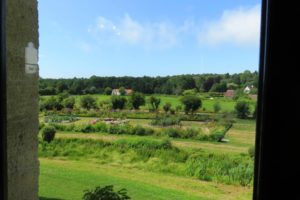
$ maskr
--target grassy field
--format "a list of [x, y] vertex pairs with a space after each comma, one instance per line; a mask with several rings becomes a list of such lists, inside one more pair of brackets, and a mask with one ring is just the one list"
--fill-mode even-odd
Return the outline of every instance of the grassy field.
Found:
[[94, 162], [73, 161], [45, 159], [43, 157], [40, 161], [40, 178], [39, 182], [40, 188], [39, 195], [41, 200], [80, 200], [83, 195], [83, 191], [87, 189], [91, 189], [98, 185], [103, 186], [113, 184], [116, 189], [126, 188], [131, 199], [142, 200], [219, 200], [238, 200], [251, 199], [252, 188], [218, 184], [211, 182], [206, 182], [193, 179], [180, 177], [158, 173], [147, 172], [135, 169], [122, 168], [115, 166], [93, 163]]
[[[39, 195], [41, 200], [72, 200], [81, 199], [83, 194], [83, 190], [90, 189], [100, 185], [114, 185], [116, 189], [126, 188], [131, 199], [144, 200], [173, 200], [214, 199], [227, 200], [231, 199], [244, 200], [252, 198], [252, 187], [245, 187], [237, 185], [230, 185], [204, 181], [191, 177], [180, 176], [170, 173], [164, 173], [157, 171], [146, 170], [142, 167], [144, 163], [133, 163], [127, 158], [131, 153], [122, 155], [111, 152], [111, 162], [104, 162], [98, 159], [88, 158], [78, 158], [70, 159], [66, 157], [54, 157], [50, 158], [40, 157], [40, 184]], [[251, 120], [237, 120], [225, 137], [230, 140], [228, 143], [206, 142], [191, 140], [175, 139], [171, 139], [172, 145], [185, 151], [191, 149], [198, 151], [204, 150], [209, 152], [222, 153], [233, 155], [247, 154], [248, 148], [254, 144], [255, 132], [255, 121]], [[121, 139], [125, 140], [129, 140], [141, 138], [140, 136], [126, 135], [113, 135], [101, 133], [90, 134], [66, 132], [58, 132], [56, 138], [77, 138], [83, 140], [89, 139], [107, 141], [113, 142]], [[161, 139], [153, 136], [142, 136], [146, 139], [157, 140]], [[85, 122], [94, 118], [83, 119]], [[134, 121], [134, 123], [142, 123], [142, 121]]]

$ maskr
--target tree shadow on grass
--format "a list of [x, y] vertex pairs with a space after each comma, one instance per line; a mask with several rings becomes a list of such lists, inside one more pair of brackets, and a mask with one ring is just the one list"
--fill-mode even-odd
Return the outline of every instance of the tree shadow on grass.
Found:
[[63, 200], [65, 199], [53, 198], [43, 197], [39, 197], [39, 200]]

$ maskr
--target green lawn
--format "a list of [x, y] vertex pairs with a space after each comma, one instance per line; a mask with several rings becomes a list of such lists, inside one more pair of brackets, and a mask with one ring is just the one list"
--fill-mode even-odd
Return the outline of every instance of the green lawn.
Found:
[[41, 200], [80, 200], [83, 195], [83, 191], [87, 189], [91, 189], [97, 186], [114, 185], [116, 189], [126, 188], [130, 197], [134, 200], [219, 200], [242, 200], [251, 199], [252, 189], [247, 187], [235, 186], [218, 184], [211, 182], [200, 181], [195, 179], [142, 171], [132, 168], [128, 168], [109, 165], [99, 164], [93, 162], [83, 161], [77, 161], [55, 160], [40, 158], [40, 165], [39, 195]]

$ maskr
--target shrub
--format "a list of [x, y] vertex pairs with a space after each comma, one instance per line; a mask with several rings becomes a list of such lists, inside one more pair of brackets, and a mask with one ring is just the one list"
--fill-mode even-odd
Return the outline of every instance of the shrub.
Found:
[[108, 87], [107, 86], [104, 90], [104, 94], [109, 95], [111, 95], [112, 92], [112, 88]]
[[250, 148], [249, 146], [248, 153], [251, 158], [254, 158], [255, 154], [255, 148], [256, 147], [252, 146]]
[[196, 96], [193, 96], [190, 95], [182, 97], [181, 101], [184, 105], [184, 110], [187, 115], [190, 111], [193, 115], [194, 112], [202, 106], [202, 102], [200, 98]]
[[167, 113], [170, 111], [172, 105], [170, 105], [172, 104], [168, 102], [163, 106], [163, 110]]
[[126, 189], [122, 189], [116, 192], [113, 189], [113, 185], [110, 185], [102, 187], [99, 186], [94, 189], [89, 191], [87, 190], [84, 191], [83, 200], [127, 200], [131, 198], [127, 195], [127, 191]]
[[97, 108], [96, 101], [97, 100], [93, 97], [89, 95], [87, 95], [83, 96], [80, 100], [80, 103], [81, 107], [86, 109], [88, 110], [93, 108]]
[[139, 125], [135, 126], [132, 130], [132, 132], [134, 135], [138, 135], [142, 136], [146, 135], [146, 129], [143, 127]]
[[223, 139], [225, 134], [224, 133], [223, 131], [217, 131], [213, 132], [213, 133], [209, 135], [210, 140], [219, 142]]
[[151, 96], [149, 100], [150, 106], [151, 107], [150, 110], [153, 111], [157, 111], [159, 107], [161, 100], [161, 99], [154, 96]]
[[47, 110], [60, 110], [64, 107], [63, 106], [59, 100], [57, 100], [59, 99], [53, 96], [52, 96], [46, 100], [43, 104], [43, 108], [45, 108]]
[[99, 122], [101, 123], [96, 123], [95, 126], [95, 130], [98, 132], [107, 132], [108, 131], [108, 127], [105, 123]]
[[109, 133], [112, 134], [128, 134], [132, 133], [131, 128], [130, 130], [130, 126], [122, 125], [111, 125], [108, 130]]
[[215, 114], [216, 113], [218, 113], [221, 109], [220, 103], [218, 102], [216, 102], [213, 106]]
[[119, 109], [121, 110], [125, 107], [127, 100], [125, 97], [117, 96], [112, 96], [111, 98], [112, 108], [115, 109]]
[[180, 125], [181, 125], [181, 118], [177, 117], [173, 117], [165, 116], [163, 117], [157, 117], [155, 118], [151, 121], [151, 125], [164, 126]]
[[42, 137], [43, 141], [45, 141], [49, 143], [53, 140], [54, 140], [55, 135], [56, 131], [56, 129], [52, 126], [45, 126], [42, 131]]
[[164, 133], [168, 136], [174, 138], [180, 138], [181, 137], [181, 133], [180, 130], [179, 130], [175, 128], [168, 128], [164, 130]]
[[185, 130], [184, 133], [183, 138], [196, 138], [197, 134], [198, 136], [199, 131], [197, 129], [191, 128], [189, 128]]
[[75, 104], [75, 98], [73, 97], [70, 97], [63, 99], [62, 103], [63, 101], [63, 106], [66, 108], [73, 109]]
[[138, 92], [133, 92], [130, 97], [130, 102], [133, 108], [135, 109], [139, 109], [140, 106], [145, 104], [145, 98], [143, 94]]
[[249, 103], [245, 101], [241, 101], [237, 102], [235, 106], [235, 110], [237, 113], [237, 117], [243, 119], [247, 118], [250, 113], [250, 110]]

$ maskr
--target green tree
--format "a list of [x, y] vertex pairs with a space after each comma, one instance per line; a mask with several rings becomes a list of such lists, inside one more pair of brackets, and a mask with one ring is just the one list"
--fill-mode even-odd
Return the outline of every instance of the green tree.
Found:
[[65, 99], [64, 99], [62, 103], [65, 108], [73, 109], [75, 104], [75, 98], [73, 97], [69, 97]]
[[197, 109], [201, 108], [202, 104], [202, 102], [200, 98], [196, 96], [188, 95], [190, 96], [185, 96], [181, 98], [181, 101], [184, 106], [184, 110], [187, 115], [190, 111], [193, 114]]
[[245, 101], [241, 101], [237, 102], [235, 106], [235, 110], [237, 114], [237, 117], [243, 119], [247, 118], [250, 113], [250, 110], [249, 103]]
[[107, 86], [104, 90], [104, 94], [109, 95], [111, 95], [112, 92], [112, 88], [108, 87]]
[[81, 107], [87, 109], [87, 110], [97, 108], [96, 101], [96, 99], [89, 95], [84, 95], [86, 96], [81, 97], [80, 102]]
[[121, 109], [121, 110], [125, 107], [127, 100], [125, 97], [117, 96], [112, 96], [111, 98], [112, 108], [115, 109]]
[[126, 94], [126, 89], [124, 87], [120, 87], [119, 90], [121, 96], [127, 95]]
[[170, 104], [172, 103], [167, 102], [163, 107], [164, 110], [167, 114], [170, 110], [172, 105]]
[[154, 96], [151, 96], [149, 100], [150, 106], [151, 106], [151, 110], [156, 111], [157, 111], [161, 102], [161, 99]]
[[214, 112], [217, 113], [221, 110], [221, 107], [219, 102], [215, 102], [217, 103], [214, 103], [213, 108], [214, 108]]
[[136, 109], [140, 109], [138, 108], [142, 105], [145, 105], [145, 98], [143, 94], [138, 92], [133, 92], [130, 97], [130, 103], [131, 103], [133, 108]]
[[51, 96], [51, 97], [45, 100], [44, 104], [44, 108], [47, 110], [60, 110], [64, 107], [63, 106], [57, 97], [53, 96]]

